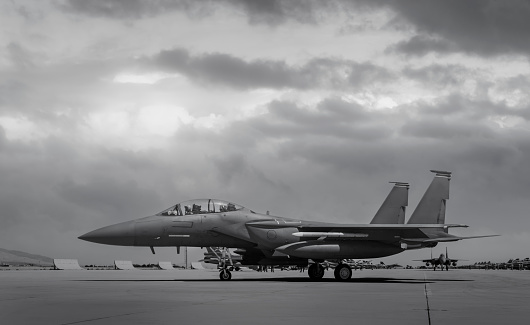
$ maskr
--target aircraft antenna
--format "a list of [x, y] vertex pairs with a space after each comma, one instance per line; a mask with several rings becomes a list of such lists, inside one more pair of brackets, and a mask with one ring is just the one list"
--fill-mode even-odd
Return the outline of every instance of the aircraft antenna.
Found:
[[392, 181], [388, 183], [394, 184], [399, 187], [406, 187], [408, 189], [410, 186], [410, 184], [406, 182], [402, 182]]
[[443, 176], [441, 177], [451, 178], [452, 172], [448, 171], [434, 170], [430, 170], [431, 172], [436, 174], [436, 176]]

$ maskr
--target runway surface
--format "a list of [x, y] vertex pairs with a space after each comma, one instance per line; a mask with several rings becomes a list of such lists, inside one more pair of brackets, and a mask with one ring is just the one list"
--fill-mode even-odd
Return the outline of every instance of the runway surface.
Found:
[[19, 271], [0, 271], [0, 324], [154, 324], [340, 324], [504, 324], [510, 322], [527, 323], [530, 318], [530, 271], [451, 270], [447, 272], [427, 270], [371, 270], [355, 271], [350, 282], [336, 282], [330, 270], [322, 281], [312, 283], [305, 274], [294, 271], [277, 271], [273, 273], [248, 272], [233, 272], [233, 281], [220, 282], [216, 271], [180, 270], [171, 271], [145, 270], [120, 271], [108, 270], [82, 271], [23, 270]]

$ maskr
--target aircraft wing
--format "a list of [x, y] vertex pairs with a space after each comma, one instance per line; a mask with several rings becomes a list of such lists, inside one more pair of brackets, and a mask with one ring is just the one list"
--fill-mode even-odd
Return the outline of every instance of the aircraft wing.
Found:
[[481, 238], [499, 236], [501, 235], [492, 235], [472, 236], [468, 236], [464, 237], [451, 235], [447, 234], [443, 234], [445, 235], [440, 237], [434, 238], [403, 238], [404, 241], [411, 242], [425, 243], [434, 242], [448, 242], [457, 241], [465, 239]]
[[450, 263], [455, 263], [459, 261], [466, 261], [468, 260], [456, 259], [448, 259], [446, 260]]
[[444, 230], [454, 227], [468, 227], [464, 225], [454, 224], [442, 224], [394, 225], [355, 225], [337, 226], [333, 225], [326, 227], [319, 225], [314, 227], [310, 226], [297, 227], [299, 231], [292, 233], [293, 236], [299, 237], [304, 240], [313, 239], [324, 240], [328, 239], [353, 240], [395, 240], [412, 243], [429, 243], [458, 241], [464, 239], [498, 236], [496, 235], [475, 236], [461, 237], [448, 234]]
[[[454, 227], [467, 227], [466, 225], [454, 224], [417, 224], [413, 225], [407, 224], [361, 224], [357, 225], [325, 224], [304, 224], [300, 225], [293, 225], [300, 231], [293, 233], [294, 236], [306, 238], [311, 237], [323, 237], [349, 239], [360, 239], [373, 236], [375, 234], [389, 234], [393, 236], [399, 234], [403, 239], [407, 234], [411, 238], [420, 238], [427, 237], [422, 230], [427, 229], [431, 231], [441, 230]], [[285, 228], [290, 225], [274, 224], [269, 224], [247, 223], [248, 226], [260, 228]]]
[[[262, 233], [261, 237], [266, 238], [265, 235], [268, 231], [280, 231], [285, 228], [285, 235], [298, 237], [302, 240], [334, 240], [359, 241], [367, 240], [374, 241], [408, 242], [411, 243], [456, 241], [469, 238], [478, 238], [476, 237], [458, 237], [447, 234], [447, 229], [455, 227], [467, 227], [466, 225], [456, 224], [341, 224], [314, 222], [287, 222], [283, 220], [261, 220], [249, 222], [245, 224], [250, 233], [257, 234]], [[290, 233], [290, 229], [295, 230]]]

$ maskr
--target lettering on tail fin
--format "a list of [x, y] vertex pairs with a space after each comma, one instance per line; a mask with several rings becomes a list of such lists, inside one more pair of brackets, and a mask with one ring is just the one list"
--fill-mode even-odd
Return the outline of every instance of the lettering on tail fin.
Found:
[[436, 174], [433, 180], [423, 196], [408, 222], [408, 224], [444, 224], [445, 222], [446, 203], [449, 198], [449, 184], [451, 177], [451, 172], [435, 170], [430, 171]]
[[383, 203], [372, 220], [370, 224], [404, 224], [406, 207], [408, 204], [408, 196], [409, 184], [401, 182], [389, 182], [395, 184]]

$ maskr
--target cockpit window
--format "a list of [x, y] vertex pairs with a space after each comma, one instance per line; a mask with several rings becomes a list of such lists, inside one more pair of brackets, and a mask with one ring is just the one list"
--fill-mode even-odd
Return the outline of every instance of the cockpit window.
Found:
[[236, 211], [241, 209], [244, 207], [226, 201], [210, 199], [200, 199], [198, 200], [192, 200], [179, 203], [157, 214], [161, 216], [178, 216], [198, 214], [219, 213]]

